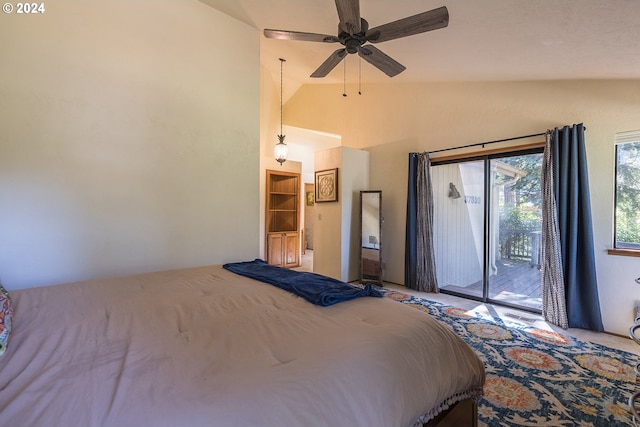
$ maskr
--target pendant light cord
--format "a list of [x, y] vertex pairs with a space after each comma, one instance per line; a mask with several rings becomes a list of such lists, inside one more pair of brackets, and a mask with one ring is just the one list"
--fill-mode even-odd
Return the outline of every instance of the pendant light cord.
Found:
[[282, 131], [283, 125], [283, 64], [286, 60], [282, 58], [278, 58], [281, 62], [280, 83], [280, 135], [283, 135], [283, 129]]

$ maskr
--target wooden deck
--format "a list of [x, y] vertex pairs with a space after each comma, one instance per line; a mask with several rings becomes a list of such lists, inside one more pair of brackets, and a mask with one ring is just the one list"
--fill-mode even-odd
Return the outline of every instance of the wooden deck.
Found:
[[[489, 277], [489, 298], [495, 302], [499, 303], [501, 302], [518, 306], [532, 310], [541, 311], [542, 307], [541, 292], [541, 272], [536, 266], [532, 266], [530, 262], [504, 259], [496, 263], [498, 273]], [[442, 291], [450, 291], [468, 295], [478, 298], [483, 298], [483, 289], [482, 280], [466, 286], [448, 284], [439, 284]]]

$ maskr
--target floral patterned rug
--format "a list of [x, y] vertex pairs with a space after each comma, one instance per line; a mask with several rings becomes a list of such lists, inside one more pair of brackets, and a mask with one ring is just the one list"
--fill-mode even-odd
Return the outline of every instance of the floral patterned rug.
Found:
[[545, 330], [523, 324], [506, 324], [500, 319], [411, 296], [397, 291], [383, 290], [384, 296], [427, 312], [450, 327], [470, 345], [484, 362], [487, 376], [483, 397], [479, 401], [479, 426], [633, 426], [628, 405], [629, 396], [639, 389], [634, 368], [638, 361], [637, 355], [568, 337], [551, 330]]

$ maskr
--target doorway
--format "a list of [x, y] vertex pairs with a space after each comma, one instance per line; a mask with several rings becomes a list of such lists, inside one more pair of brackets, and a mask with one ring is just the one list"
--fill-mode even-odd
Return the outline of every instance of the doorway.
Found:
[[434, 161], [431, 171], [434, 200], [434, 245], [438, 283], [442, 292], [486, 302], [499, 304], [540, 313], [542, 308], [540, 259], [541, 247], [541, 171], [543, 156], [542, 148], [522, 152], [506, 153], [442, 162]]
[[314, 224], [315, 189], [314, 184], [306, 182], [304, 185], [304, 220], [303, 239], [301, 243], [302, 247], [301, 265], [299, 270], [313, 272], [313, 252]]

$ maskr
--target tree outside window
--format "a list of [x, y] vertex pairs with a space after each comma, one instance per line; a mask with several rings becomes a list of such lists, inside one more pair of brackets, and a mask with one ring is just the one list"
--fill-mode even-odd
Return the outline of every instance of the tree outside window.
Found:
[[622, 249], [640, 249], [640, 141], [618, 144], [616, 147], [616, 182], [615, 215], [615, 238], [614, 247]]

